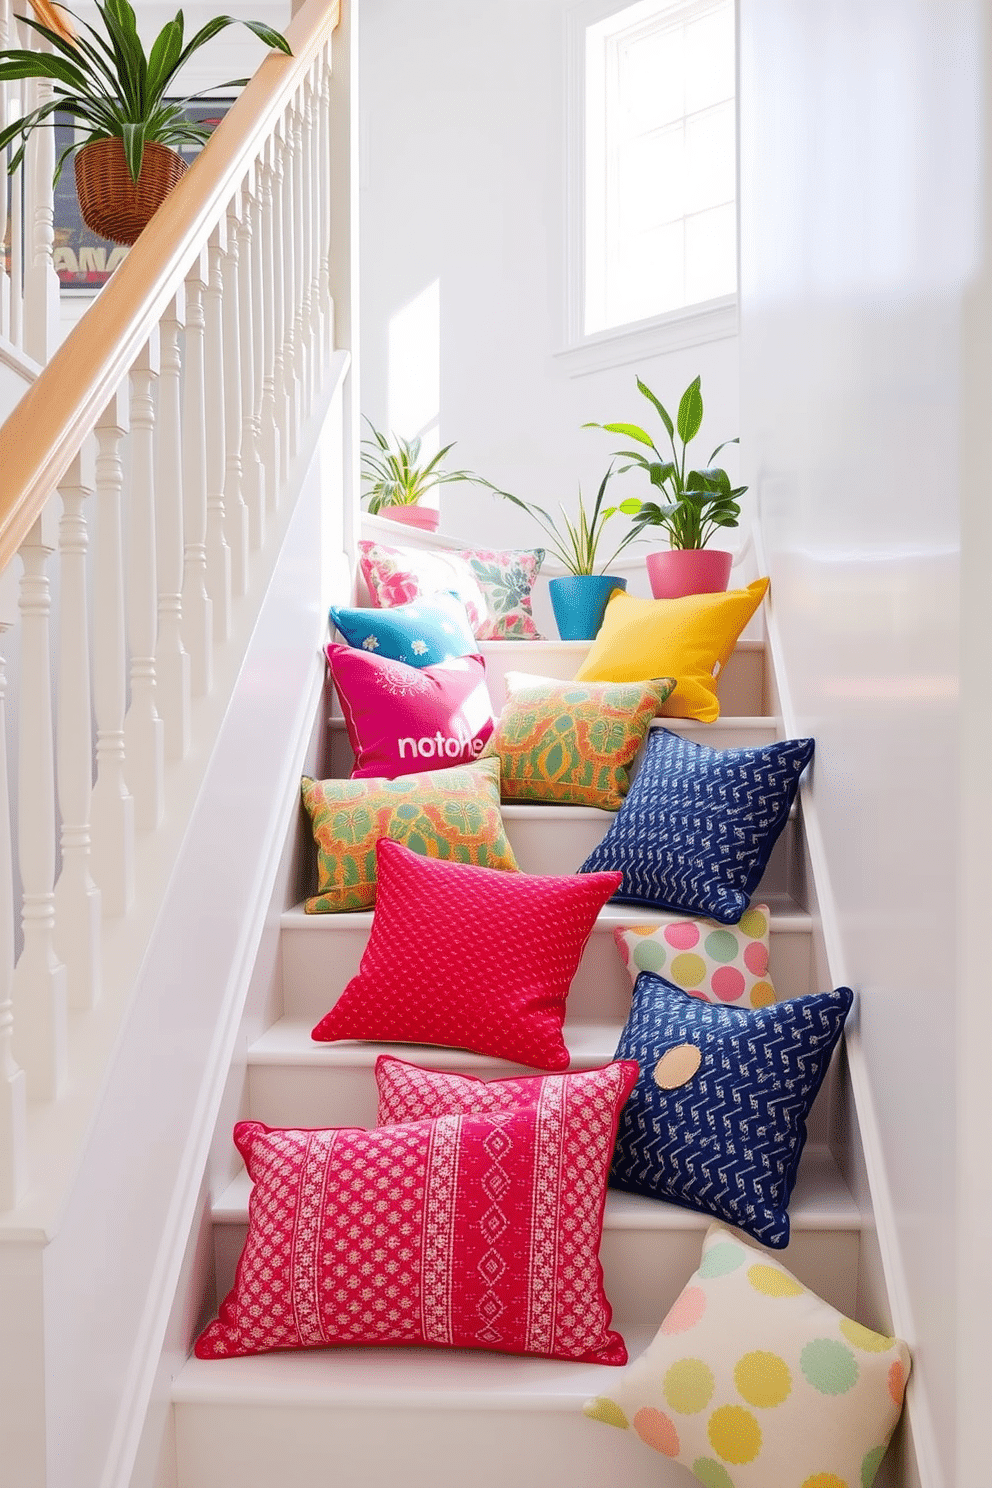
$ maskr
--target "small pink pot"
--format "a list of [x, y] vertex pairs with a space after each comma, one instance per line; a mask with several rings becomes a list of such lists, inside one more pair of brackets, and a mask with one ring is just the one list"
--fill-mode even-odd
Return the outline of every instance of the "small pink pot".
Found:
[[378, 514], [391, 520], [431, 532], [435, 531], [439, 528], [440, 514], [438, 508], [416, 505], [388, 505], [380, 508]]
[[646, 565], [652, 593], [655, 598], [678, 598], [694, 594], [724, 592], [728, 586], [733, 559], [732, 552], [704, 548], [660, 550], [646, 554]]

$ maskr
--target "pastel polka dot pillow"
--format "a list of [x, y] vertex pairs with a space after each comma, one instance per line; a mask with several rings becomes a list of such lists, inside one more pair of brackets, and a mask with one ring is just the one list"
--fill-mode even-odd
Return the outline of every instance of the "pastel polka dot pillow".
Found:
[[633, 982], [642, 970], [661, 975], [690, 995], [705, 1001], [757, 1008], [776, 1002], [776, 992], [768, 974], [770, 914], [767, 904], [752, 905], [737, 924], [723, 925], [711, 920], [679, 918], [661, 926], [635, 926], [614, 928], [615, 941]]
[[634, 1432], [651, 1452], [685, 1465], [706, 1488], [871, 1488], [901, 1412], [910, 1359], [906, 1344], [853, 1322], [802, 1285], [780, 1262], [717, 1222], [706, 1233], [700, 1266], [671, 1308], [648, 1350], [627, 1368], [608, 1392], [586, 1403], [585, 1414], [596, 1420]]

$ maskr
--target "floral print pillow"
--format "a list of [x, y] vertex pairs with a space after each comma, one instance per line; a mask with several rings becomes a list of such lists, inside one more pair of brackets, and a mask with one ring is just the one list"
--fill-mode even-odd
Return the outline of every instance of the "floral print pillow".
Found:
[[363, 539], [358, 543], [360, 566], [373, 604], [385, 609], [443, 590], [454, 591], [464, 605], [476, 639], [544, 640], [535, 625], [531, 605], [531, 591], [545, 555], [543, 549], [521, 550], [462, 549], [456, 552], [393, 547]]

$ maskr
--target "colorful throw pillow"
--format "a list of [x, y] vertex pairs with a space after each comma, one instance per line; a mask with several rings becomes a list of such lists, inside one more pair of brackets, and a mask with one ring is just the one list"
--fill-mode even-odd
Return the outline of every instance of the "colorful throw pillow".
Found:
[[463, 863], [432, 861], [391, 840], [382, 840], [378, 847], [379, 893], [371, 933], [358, 970], [332, 1008], [312, 1031], [315, 1040], [361, 1039], [462, 1048], [548, 1071], [567, 1068], [570, 1058], [562, 1034], [567, 993], [597, 915], [618, 882], [617, 874], [557, 877], [495, 872]]
[[631, 1012], [619, 1041], [616, 1058], [637, 1060], [641, 1073], [621, 1119], [611, 1177], [613, 1187], [669, 1201], [726, 1220], [774, 1249], [788, 1245], [790, 1228], [787, 1209], [806, 1136], [806, 1118], [824, 1077], [854, 996], [847, 988], [795, 998], [754, 1010], [700, 1002], [653, 973], [641, 972], [635, 985]]
[[442, 590], [452, 590], [464, 604], [476, 639], [543, 639], [532, 620], [531, 591], [544, 557], [544, 549], [520, 550], [464, 549], [454, 552], [388, 546], [363, 539], [358, 544], [361, 570], [374, 604], [386, 607], [406, 603]]
[[463, 602], [451, 593], [439, 592], [432, 596], [390, 609], [349, 609], [332, 606], [329, 612], [330, 620], [350, 646], [414, 667], [424, 667], [438, 664], [448, 659], [477, 652], [476, 644]]
[[[547, 1096], [546, 1087], [562, 1087], [565, 1108], [603, 1095], [616, 1104], [617, 1117], [638, 1076], [638, 1065], [629, 1061], [614, 1062], [603, 1068], [558, 1074], [521, 1076], [491, 1080], [422, 1068], [386, 1054], [376, 1059], [375, 1076], [379, 1095], [377, 1122], [381, 1126], [403, 1121], [431, 1119], [441, 1116], [515, 1111], [524, 1107], [537, 1105]], [[610, 1135], [606, 1162], [608, 1166], [616, 1131]], [[594, 1167], [599, 1151], [590, 1154]]]
[[724, 926], [710, 920], [681, 918], [660, 926], [640, 925], [613, 929], [616, 944], [633, 981], [642, 970], [660, 974], [690, 995], [708, 1001], [751, 1007], [764, 1007], [776, 1001], [775, 989], [768, 974], [770, 915], [769, 906], [760, 903], [747, 911], [736, 925]]
[[691, 718], [709, 723], [719, 717], [718, 680], [744, 628], [757, 609], [767, 591], [769, 580], [763, 577], [742, 590], [687, 596], [679, 599], [647, 600], [617, 590], [608, 602], [603, 623], [576, 678], [581, 681], [635, 681], [658, 676], [675, 676], [678, 685], [662, 710], [667, 716]]
[[481, 760], [469, 765], [386, 779], [317, 781], [305, 776], [302, 783], [302, 801], [310, 816], [317, 849], [318, 892], [304, 902], [307, 913], [370, 909], [376, 901], [376, 846], [381, 837], [392, 837], [427, 857], [514, 871], [518, 868], [500, 815], [498, 761]]
[[353, 1344], [416, 1345], [480, 1349], [618, 1365], [628, 1360], [622, 1337], [613, 1330], [598, 1257], [602, 1222], [602, 1186], [616, 1111], [625, 1091], [625, 1074], [617, 1067], [613, 1091], [586, 1098], [549, 1087], [538, 1103], [513, 1112], [443, 1117], [435, 1121], [409, 1122], [378, 1129], [274, 1130], [256, 1121], [238, 1122], [233, 1135], [253, 1184], [249, 1205], [249, 1230], [232, 1289], [194, 1347], [199, 1358], [211, 1359], [283, 1349]]
[[898, 1338], [884, 1336], [845, 1316], [805, 1287], [776, 1259], [754, 1248], [720, 1224], [712, 1224], [704, 1239], [701, 1263], [670, 1310], [648, 1350], [584, 1409], [588, 1417], [635, 1433], [660, 1458], [680, 1462], [702, 1483], [717, 1488], [871, 1488], [902, 1410], [904, 1391], [911, 1365], [908, 1347]]
[[325, 650], [355, 758], [351, 779], [374, 776], [392, 779], [401, 774], [427, 771], [479, 759], [492, 733], [495, 722], [485, 676], [485, 662], [481, 656], [467, 654], [436, 666], [416, 668], [350, 647], [330, 643]]
[[512, 671], [506, 678], [509, 695], [487, 750], [500, 758], [502, 800], [509, 802], [546, 802], [584, 805], [617, 811], [630, 785], [629, 769], [651, 723], [675, 685], [671, 678], [630, 684], [540, 681]]
[[815, 751], [813, 739], [788, 740], [754, 748], [718, 750], [686, 740], [662, 728], [650, 732], [642, 760], [627, 796], [604, 837], [582, 865], [580, 871], [620, 870], [624, 877], [618, 900], [704, 915], [724, 924], [736, 924], [747, 909], [790, 811], [802, 773]]

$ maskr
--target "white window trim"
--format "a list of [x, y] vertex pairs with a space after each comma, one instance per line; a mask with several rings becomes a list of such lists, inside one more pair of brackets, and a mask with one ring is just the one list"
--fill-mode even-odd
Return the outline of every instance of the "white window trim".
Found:
[[[562, 346], [553, 354], [568, 376], [580, 376], [656, 355], [738, 335], [738, 297], [737, 293], [660, 314], [645, 320], [588, 335], [583, 333], [585, 288], [585, 130], [586, 28], [626, 8], [632, 0], [585, 0], [566, 11], [565, 60], [565, 260]], [[737, 231], [739, 279], [740, 207], [738, 150]], [[739, 87], [736, 91], [735, 109], [739, 110]]]

